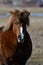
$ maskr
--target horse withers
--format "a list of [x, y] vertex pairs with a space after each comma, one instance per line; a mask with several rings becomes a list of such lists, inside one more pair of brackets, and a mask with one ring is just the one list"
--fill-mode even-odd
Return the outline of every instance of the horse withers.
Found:
[[13, 11], [10, 11], [10, 17], [9, 17], [7, 25], [2, 29], [2, 36], [0, 36], [1, 40], [1, 48], [2, 56], [3, 58], [4, 56], [4, 60], [2, 57], [3, 60], [3, 64], [6, 65], [25, 65], [25, 64], [27, 60], [31, 55], [32, 51], [32, 43], [29, 33], [27, 31], [26, 25], [29, 25], [29, 18], [30, 12], [26, 11], [22, 11], [16, 10], [15, 11], [11, 12]]

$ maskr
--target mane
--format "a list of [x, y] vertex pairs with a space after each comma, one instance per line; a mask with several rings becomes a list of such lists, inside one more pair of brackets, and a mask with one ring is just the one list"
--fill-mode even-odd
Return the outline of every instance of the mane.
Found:
[[30, 24], [29, 17], [27, 17], [26, 22], [26, 23], [29, 27]]
[[16, 9], [14, 9], [16, 10], [12, 12], [11, 10], [10, 12], [10, 16], [7, 22], [8, 22], [3, 29], [3, 33], [4, 32], [8, 30], [11, 29], [13, 20], [14, 20], [14, 17], [17, 16], [20, 11]]
[[0, 31], [2, 31], [4, 27], [3, 25], [1, 28], [0, 26]]
[[4, 26], [3, 31], [4, 32], [10, 29], [11, 29], [12, 25], [12, 18], [9, 18], [8, 21], [8, 23]]
[[14, 24], [11, 24], [8, 30], [11, 30], [13, 25]]

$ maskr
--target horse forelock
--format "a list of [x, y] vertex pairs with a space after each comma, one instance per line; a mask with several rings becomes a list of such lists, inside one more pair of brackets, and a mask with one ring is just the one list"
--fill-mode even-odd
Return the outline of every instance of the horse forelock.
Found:
[[25, 15], [25, 12], [21, 12], [19, 16], [19, 18], [20, 22], [25, 23], [23, 24], [29, 25], [29, 17]]
[[9, 20], [8, 18], [8, 22], [3, 29], [4, 32], [10, 29], [11, 28], [13, 23], [16, 19], [17, 15], [10, 15]]

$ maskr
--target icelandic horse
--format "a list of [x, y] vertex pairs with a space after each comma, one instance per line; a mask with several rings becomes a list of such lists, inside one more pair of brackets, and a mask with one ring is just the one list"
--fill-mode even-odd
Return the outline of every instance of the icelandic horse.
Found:
[[14, 10], [16, 11], [10, 11], [10, 15], [8, 21], [7, 22], [9, 23], [5, 24], [7, 25], [1, 28], [0, 29], [0, 55], [1, 61], [1, 65], [25, 65], [25, 64], [27, 60], [31, 55], [32, 51], [32, 43], [29, 33], [27, 31], [27, 26], [26, 28], [27, 24], [29, 27], [29, 18], [30, 12], [23, 10], [25, 11]]

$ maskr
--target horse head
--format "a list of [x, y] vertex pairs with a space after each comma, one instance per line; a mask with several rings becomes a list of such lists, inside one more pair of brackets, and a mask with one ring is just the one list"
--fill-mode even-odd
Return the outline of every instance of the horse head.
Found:
[[25, 42], [24, 41], [26, 29], [26, 25], [29, 25], [29, 17], [28, 17], [30, 14], [30, 12], [26, 11], [22, 11], [17, 10], [13, 11], [10, 11], [10, 16], [8, 20], [8, 24], [6, 25], [4, 30], [6, 31], [7, 30], [11, 29], [11, 27], [14, 34], [14, 36], [15, 34], [18, 42], [19, 43]]
[[22, 24], [20, 31], [20, 35], [19, 39], [21, 36], [21, 40], [23, 40], [24, 42], [25, 38], [25, 35], [27, 30], [26, 25], [30, 26], [29, 25], [30, 23], [29, 18], [30, 12], [23, 10], [25, 11], [20, 12], [19, 17], [19, 19]]

